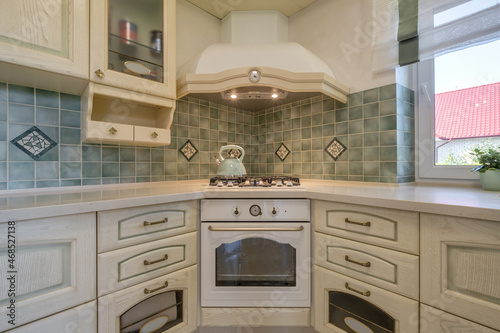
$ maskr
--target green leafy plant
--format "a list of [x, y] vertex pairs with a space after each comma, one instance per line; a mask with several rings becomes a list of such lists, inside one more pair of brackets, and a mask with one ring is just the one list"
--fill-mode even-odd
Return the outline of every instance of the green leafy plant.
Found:
[[476, 172], [484, 173], [488, 170], [500, 170], [500, 146], [496, 149], [488, 148], [474, 148], [470, 154], [474, 157], [479, 161], [480, 165], [476, 167], [471, 171]]

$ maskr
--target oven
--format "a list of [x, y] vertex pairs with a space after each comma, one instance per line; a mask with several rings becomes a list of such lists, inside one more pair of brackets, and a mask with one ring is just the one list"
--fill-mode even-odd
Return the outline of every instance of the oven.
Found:
[[201, 203], [201, 307], [310, 307], [310, 201], [306, 199], [204, 199]]

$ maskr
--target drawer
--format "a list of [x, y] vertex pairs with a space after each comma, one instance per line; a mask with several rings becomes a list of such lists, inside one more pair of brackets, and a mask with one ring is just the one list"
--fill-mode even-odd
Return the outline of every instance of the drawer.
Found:
[[[197, 328], [198, 314], [197, 315], [198, 302], [197, 265], [163, 276], [111, 294], [98, 298], [99, 315], [98, 320], [98, 332], [106, 333], [125, 332], [119, 328], [121, 320], [134, 322], [151, 321], [162, 314], [162, 310], [169, 307], [173, 298], [181, 308], [167, 310], [168, 322], [177, 321], [176, 325], [164, 332], [186, 333], [195, 332]], [[139, 332], [139, 328], [128, 330], [128, 332]], [[127, 311], [132, 318], [121, 318], [127, 316]], [[171, 297], [175, 291], [175, 298]]]
[[429, 332], [452, 333], [458, 333], [462, 332], [471, 333], [499, 333], [499, 331], [494, 330], [467, 320], [453, 315], [423, 304], [420, 304], [420, 332]]
[[[317, 331], [322, 333], [345, 332], [332, 323], [330, 319], [330, 292], [334, 292], [345, 295], [351, 298], [355, 296], [354, 304], [361, 315], [366, 316], [366, 311], [374, 307], [378, 308], [375, 317], [382, 313], [386, 314], [395, 320], [395, 332], [406, 333], [419, 333], [418, 323], [419, 309], [418, 302], [391, 292], [331, 271], [316, 266], [314, 272], [313, 286], [314, 294], [314, 326]], [[371, 332], [366, 328], [360, 327], [358, 332]], [[350, 304], [336, 304], [345, 308]], [[357, 318], [354, 314], [352, 317]]]
[[192, 232], [187, 234], [172, 237], [140, 245], [99, 254], [98, 259], [98, 294], [99, 296], [166, 274], [186, 267], [196, 263], [197, 249], [197, 232]]
[[39, 320], [8, 331], [10, 333], [31, 333], [35, 332], [39, 333], [58, 332], [74, 332], [97, 333], [97, 301], [93, 301], [79, 306]]
[[166, 204], [105, 211], [98, 212], [98, 252], [100, 253], [133, 245], [141, 244], [151, 241], [196, 230], [198, 218], [198, 201], [193, 200]]
[[314, 233], [315, 263], [326, 268], [360, 280], [395, 292], [414, 299], [418, 300], [419, 294], [419, 257], [417, 256], [383, 248], [378, 247], [319, 233]]
[[136, 144], [146, 144], [151, 146], [155, 145], [169, 145], [171, 138], [170, 134], [170, 130], [166, 129], [156, 128], [150, 127], [134, 126], [134, 139]]
[[313, 222], [316, 231], [351, 239], [371, 244], [398, 250], [414, 254], [419, 254], [419, 213], [399, 210], [340, 203], [321, 201], [313, 201]]

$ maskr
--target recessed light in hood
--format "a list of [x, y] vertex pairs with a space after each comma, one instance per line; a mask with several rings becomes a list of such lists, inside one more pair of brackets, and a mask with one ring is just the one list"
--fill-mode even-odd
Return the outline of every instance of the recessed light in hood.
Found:
[[[199, 56], [185, 64], [178, 72], [177, 89], [178, 98], [188, 95], [221, 104], [231, 105], [246, 110], [255, 111], [323, 94], [345, 103], [349, 92], [348, 88], [336, 80], [333, 71], [324, 61], [297, 43], [283, 41], [288, 38], [288, 22], [286, 17], [275, 11], [260, 11], [256, 12], [231, 12], [223, 21], [223, 41], [229, 41], [226, 43], [214, 44], [205, 49]], [[248, 98], [225, 99], [226, 92], [243, 96]], [[282, 98], [271, 98], [272, 92], [282, 92]], [[259, 43], [260, 35], [264, 41]]]

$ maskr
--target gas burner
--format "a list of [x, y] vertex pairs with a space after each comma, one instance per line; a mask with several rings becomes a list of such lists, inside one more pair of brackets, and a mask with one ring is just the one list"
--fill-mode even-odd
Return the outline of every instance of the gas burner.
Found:
[[284, 176], [260, 176], [252, 177], [248, 176], [234, 177], [226, 177], [218, 176], [216, 177], [210, 178], [210, 186], [227, 188], [236, 187], [257, 187], [261, 188], [282, 187], [284, 188], [289, 187], [300, 186], [300, 181], [298, 177]]

